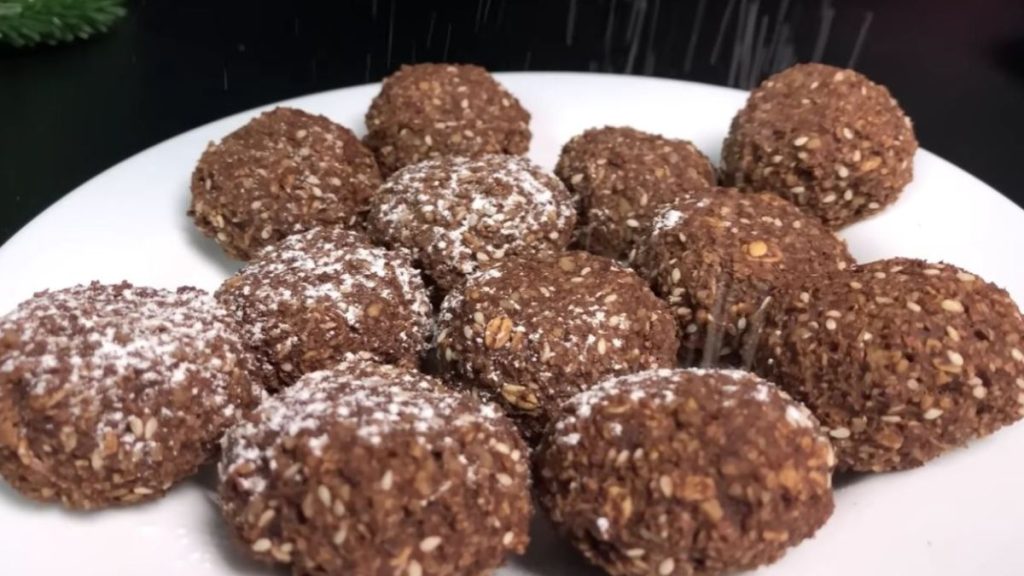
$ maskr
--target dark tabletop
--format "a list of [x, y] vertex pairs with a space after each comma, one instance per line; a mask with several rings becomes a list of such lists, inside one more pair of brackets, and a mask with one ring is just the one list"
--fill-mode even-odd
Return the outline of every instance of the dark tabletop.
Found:
[[1017, 184], [1024, 155], [1024, 1], [1020, 0], [814, 0], [473, 0], [468, 2], [415, 0], [367, 0], [318, 2], [238, 0], [151, 0], [130, 2], [128, 15], [111, 33], [75, 44], [20, 50], [0, 47], [0, 243], [75, 186], [128, 156], [183, 131], [237, 111], [297, 95], [378, 80], [403, 63], [441, 60], [479, 63], [493, 70], [588, 70], [653, 75], [748, 87], [770, 72], [795, 61], [817, 60], [858, 69], [890, 89], [913, 118], [922, 145], [968, 170], [1024, 206], [1024, 190]]

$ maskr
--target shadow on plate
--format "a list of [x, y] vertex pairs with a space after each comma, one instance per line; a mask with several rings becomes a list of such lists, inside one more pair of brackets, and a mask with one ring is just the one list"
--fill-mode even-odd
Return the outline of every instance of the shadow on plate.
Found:
[[554, 574], [586, 576], [601, 576], [603, 572], [590, 564], [565, 540], [558, 536], [550, 522], [541, 511], [537, 510], [530, 528], [531, 542], [525, 555], [511, 560], [508, 567], [532, 574]]
[[34, 513], [42, 512], [54, 507], [57, 504], [47, 504], [36, 502], [24, 497], [9, 485], [0, 480], [0, 499], [6, 507], [7, 505], [25, 511], [30, 511]]
[[190, 247], [194, 250], [202, 255], [204, 259], [214, 263], [223, 272], [225, 277], [235, 274], [241, 267], [243, 263], [230, 258], [213, 239], [207, 237], [200, 232], [187, 217], [183, 217], [183, 221], [182, 225], [187, 228], [186, 233]]
[[872, 477], [878, 476], [878, 473], [872, 473], [848, 472], [836, 472], [833, 477], [833, 490], [840, 490], [846, 487], [854, 485], [868, 480]]

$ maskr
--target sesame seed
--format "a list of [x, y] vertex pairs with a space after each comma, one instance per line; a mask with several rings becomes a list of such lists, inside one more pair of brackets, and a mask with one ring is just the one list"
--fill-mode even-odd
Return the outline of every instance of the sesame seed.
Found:
[[674, 283], [678, 283], [681, 278], [681, 272], [678, 268], [674, 268], [671, 273], [671, 281]]
[[851, 433], [849, 429], [845, 427], [839, 427], [833, 429], [829, 431], [829, 435], [834, 438], [839, 439], [845, 439], [850, 437]]
[[603, 299], [604, 303], [609, 304], [610, 304], [616, 301], [618, 297], [616, 294], [610, 294]]
[[1019, 362], [1024, 362], [1024, 352], [1017, 348], [1013, 348], [1011, 351], [1011, 355], [1013, 359]]
[[270, 540], [266, 538], [260, 538], [253, 543], [251, 547], [254, 552], [259, 553], [267, 552], [272, 548], [272, 544]]
[[144, 425], [141, 419], [135, 416], [131, 416], [128, 421], [129, 422], [129, 426], [133, 434], [137, 437], [142, 437], [144, 433]]
[[330, 507], [333, 499], [330, 491], [325, 485], [320, 485], [317, 490], [318, 497], [322, 504], [326, 507]]
[[1024, 389], [1024, 377], [1020, 377], [1015, 380], [1017, 387]]
[[335, 546], [339, 546], [344, 543], [347, 537], [348, 527], [347, 523], [338, 530], [333, 534], [332, 541]]
[[597, 350], [599, 354], [603, 355], [606, 353], [607, 347], [606, 341], [602, 338], [597, 341]]
[[260, 528], [267, 526], [273, 519], [276, 515], [275, 510], [271, 509], [266, 509], [261, 515], [258, 520], [257, 526]]
[[796, 187], [791, 187], [789, 190], [790, 192], [796, 194], [800, 194], [805, 192], [805, 188], [802, 186], [794, 186]]
[[911, 301], [907, 301], [906, 306], [908, 309], [914, 312], [920, 312], [922, 309], [920, 305], [919, 305], [915, 302]]
[[835, 73], [833, 77], [833, 81], [837, 82], [842, 81], [845, 77], [845, 73], [842, 71], [840, 71]]
[[843, 137], [849, 140], [854, 138], [854, 133], [849, 128], [843, 127], [842, 132]]
[[855, 290], [859, 290], [863, 288], [863, 286], [860, 282], [854, 281], [850, 281], [849, 284], [850, 288]]
[[675, 564], [673, 558], [666, 558], [659, 564], [658, 568], [658, 572], [660, 576], [668, 576], [673, 572], [675, 568]]
[[296, 131], [295, 135], [296, 139], [302, 139], [306, 137], [308, 133], [306, 129], [301, 129], [297, 131]]
[[419, 548], [422, 552], [427, 553], [431, 552], [440, 546], [442, 542], [442, 538], [437, 536], [431, 536], [423, 539], [419, 544]]
[[758, 240], [750, 243], [747, 247], [747, 251], [750, 256], [757, 258], [764, 256], [768, 253], [768, 247], [766, 243], [762, 241]]
[[906, 386], [910, 389], [915, 391], [919, 389], [920, 385], [918, 381], [915, 379], [911, 378], [906, 381]]
[[660, 490], [665, 497], [672, 497], [674, 488], [672, 478], [666, 475], [662, 475], [659, 479], [659, 486]]
[[963, 356], [954, 350], [947, 351], [947, 356], [951, 363], [955, 366], [963, 366], [964, 362]]
[[464, 109], [468, 108], [469, 103], [468, 100], [469, 99], [462, 99], [460, 102], [460, 107]]
[[638, 228], [640, 227], [640, 223], [636, 220], [631, 218], [626, 220], [625, 223], [628, 227], [633, 228]]
[[837, 310], [834, 309], [826, 311], [825, 316], [829, 318], [835, 318], [837, 319], [842, 317], [842, 313]]
[[837, 199], [837, 195], [834, 193], [830, 193], [823, 198], [822, 199], [822, 203], [825, 204], [831, 203], [835, 201]]
[[853, 199], [854, 195], [853, 191], [850, 189], [846, 189], [843, 194], [843, 198], [845, 201], [849, 201]]
[[150, 495], [154, 493], [153, 489], [141, 486], [133, 488], [133, 492], [138, 495]]
[[837, 324], [835, 320], [831, 318], [829, 318], [825, 321], [825, 325], [828, 330], [832, 331], [836, 329], [837, 328]]
[[881, 421], [888, 423], [897, 423], [903, 420], [899, 415], [884, 415], [880, 417]]
[[468, 339], [472, 338], [473, 336], [473, 331], [471, 327], [467, 325], [463, 327], [464, 336]]
[[637, 548], [632, 548], [634, 549], [629, 549], [625, 551], [626, 556], [630, 558], [638, 558], [643, 557], [646, 553], [645, 549]]
[[984, 399], [987, 395], [987, 389], [982, 386], [977, 386], [972, 389], [972, 395], [977, 399]]
[[820, 84], [820, 82], [816, 81], [812, 83], [809, 88], [812, 90], [817, 88]]
[[573, 184], [577, 184], [583, 180], [584, 176], [583, 174], [575, 174], [571, 177], [570, 182]]
[[953, 327], [947, 325], [945, 329], [947, 334], [951, 340], [958, 342], [962, 339], [961, 338], [959, 332]]
[[512, 485], [513, 481], [509, 475], [502, 473], [498, 473], [495, 477], [499, 483], [503, 486], [508, 486]]
[[959, 300], [951, 299], [946, 299], [941, 302], [942, 309], [948, 312], [957, 313], [964, 313], [964, 308], [962, 304]]
[[876, 202], [871, 202], [868, 204], [868, 208], [872, 210], [877, 210], [881, 208], [880, 204]]
[[792, 144], [797, 147], [801, 147], [803, 146], [808, 142], [809, 138], [806, 136], [800, 136], [793, 140]]
[[944, 412], [942, 409], [936, 408], [931, 408], [924, 412], [923, 417], [926, 420], [934, 420], [940, 417]]
[[780, 163], [783, 159], [783, 155], [775, 155], [770, 158], [771, 163], [776, 164]]
[[841, 164], [837, 164], [835, 167], [836, 172], [839, 177], [844, 179], [849, 176], [849, 169], [845, 166]]
[[380, 480], [381, 489], [386, 490], [390, 490], [393, 484], [393, 474], [391, 470], [387, 470]]
[[158, 428], [158, 421], [152, 417], [147, 420], [144, 431], [144, 437], [148, 440], [153, 438]]

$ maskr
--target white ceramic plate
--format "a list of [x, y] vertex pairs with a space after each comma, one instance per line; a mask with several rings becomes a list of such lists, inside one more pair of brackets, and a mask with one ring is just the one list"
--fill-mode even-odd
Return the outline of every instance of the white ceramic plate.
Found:
[[[1005, 430], [914, 471], [861, 478], [836, 490], [836, 514], [817, 535], [759, 574], [819, 575], [1024, 575], [1024, 554], [1019, 553], [1024, 524], [1024, 425]], [[95, 279], [167, 287], [189, 284], [212, 290], [238, 266], [222, 256], [218, 247], [195, 231], [185, 215], [190, 174], [205, 145], [237, 128], [257, 112], [250, 111], [203, 126], [147, 150], [90, 180], [46, 211], [0, 248], [0, 313], [9, 309], [39, 289], [62, 287]], [[217, 576], [284, 573], [249, 563], [232, 545], [204, 488], [213, 485], [208, 477], [184, 483], [159, 502], [137, 507], [79, 515], [25, 501], [0, 481], [0, 573], [5, 575], [148, 576]], [[1024, 212], [982, 182], [924, 150], [915, 159], [915, 179], [894, 207], [843, 232], [854, 255], [862, 261], [899, 255], [947, 261], [969, 269], [1007, 288], [1017, 302], [1024, 302], [1024, 273], [1017, 252], [1024, 244]], [[562, 143], [583, 129], [604, 124], [625, 125], [691, 140], [715, 159], [732, 116], [745, 100], [743, 92], [691, 83], [636, 77], [558, 73], [500, 74], [500, 78], [533, 114], [532, 158], [552, 168]], [[538, 522], [530, 552], [498, 573], [503, 576], [597, 574]], [[301, 97], [286, 104], [325, 115], [361, 132], [364, 115], [377, 84]]]

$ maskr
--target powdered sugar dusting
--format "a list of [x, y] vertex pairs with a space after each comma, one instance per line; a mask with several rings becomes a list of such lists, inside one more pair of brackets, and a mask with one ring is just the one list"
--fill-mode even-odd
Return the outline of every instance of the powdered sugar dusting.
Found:
[[[259, 469], [285, 444], [305, 444], [313, 454], [320, 455], [332, 449], [331, 431], [341, 427], [353, 430], [358, 440], [376, 446], [386, 442], [393, 433], [414, 434], [418, 441], [428, 446], [432, 443], [450, 441], [446, 434], [453, 427], [480, 426], [494, 428], [504, 416], [495, 406], [478, 403], [461, 394], [446, 390], [436, 379], [413, 371], [386, 365], [344, 362], [335, 368], [306, 374], [293, 385], [262, 404], [251, 419], [236, 426], [224, 438], [220, 471], [222, 478], [236, 474], [240, 467]], [[266, 484], [248, 477], [241, 487], [250, 492], [260, 492]], [[334, 450], [348, 448], [333, 445]]]
[[[195, 399], [197, 413], [208, 414], [213, 422], [229, 423], [237, 413], [240, 392], [232, 380], [242, 362], [243, 349], [233, 330], [233, 322], [211, 296], [199, 290], [184, 287], [174, 292], [136, 287], [125, 283], [111, 286], [96, 284], [40, 293], [0, 319], [0, 344], [8, 336], [10, 345], [0, 345], [0, 385], [25, 386], [31, 402], [56, 403], [68, 411], [78, 427], [94, 421], [93, 430], [74, 430], [78, 436], [89, 431], [108, 455], [122, 449], [140, 459], [148, 458], [159, 442], [158, 429], [180, 425], [178, 399]], [[253, 401], [263, 394], [255, 379], [244, 395]], [[17, 373], [16, 380], [4, 383], [5, 375]]]
[[367, 341], [374, 338], [388, 350], [366, 349], [393, 357], [414, 357], [425, 349], [431, 328], [431, 308], [422, 279], [403, 254], [370, 245], [362, 235], [336, 227], [316, 229], [289, 237], [261, 252], [258, 258], [225, 283], [217, 294], [242, 321], [245, 337], [255, 348], [268, 351], [270, 364], [284, 364], [281, 358], [305, 355], [308, 340], [323, 340], [330, 346], [350, 346], [353, 352], [368, 346]]
[[[769, 403], [773, 400], [785, 402], [784, 415], [787, 422], [796, 427], [814, 427], [813, 418], [805, 407], [792, 401], [786, 394], [771, 384], [748, 372], [732, 369], [672, 369], [662, 368], [606, 378], [593, 387], [576, 395], [565, 404], [566, 413], [556, 424], [556, 431], [561, 432], [557, 439], [558, 444], [574, 447], [580, 439], [578, 422], [594, 418], [594, 409], [599, 405], [624, 397], [635, 403], [648, 402], [658, 405], [672, 404], [678, 398], [666, 382], [682, 383], [691, 378], [724, 377], [735, 384], [723, 384], [717, 389], [723, 394], [722, 406], [729, 407], [734, 406], [737, 399], [743, 397], [761, 403]], [[616, 426], [621, 432], [621, 424], [613, 422], [604, 425]]]
[[487, 263], [510, 255], [560, 250], [568, 243], [570, 232], [575, 222], [575, 213], [568, 193], [560, 182], [522, 157], [493, 155], [475, 159], [452, 157], [438, 158], [407, 167], [394, 174], [378, 192], [370, 217], [371, 227], [389, 244], [405, 246], [415, 250], [419, 259], [443, 284], [449, 275], [462, 276], [470, 274]]

